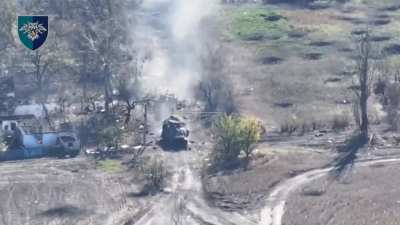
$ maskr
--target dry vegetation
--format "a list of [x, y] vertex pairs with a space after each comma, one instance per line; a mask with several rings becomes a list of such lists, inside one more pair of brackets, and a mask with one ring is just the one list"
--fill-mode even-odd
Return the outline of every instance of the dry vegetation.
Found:
[[[399, 13], [394, 1], [377, 2], [367, 1], [362, 2], [350, 1], [343, 5], [318, 10], [300, 7], [292, 7], [287, 4], [275, 5], [268, 2], [263, 7], [251, 5], [238, 6], [226, 5], [228, 30], [225, 45], [229, 53], [228, 66], [231, 70], [230, 76], [234, 86], [236, 104], [241, 115], [251, 115], [261, 119], [267, 128], [266, 142], [275, 147], [282, 148], [286, 145], [295, 146], [314, 146], [318, 149], [307, 149], [304, 154], [293, 149], [288, 156], [272, 151], [264, 157], [258, 158], [256, 152], [248, 171], [237, 168], [210, 175], [206, 180], [204, 188], [215, 204], [228, 210], [236, 210], [257, 205], [266, 193], [290, 171], [300, 171], [323, 166], [335, 157], [337, 146], [342, 146], [347, 137], [352, 137], [352, 130], [359, 130], [363, 121], [369, 121], [371, 125], [370, 132], [372, 136], [370, 144], [377, 148], [393, 146], [392, 133], [383, 133], [389, 126], [393, 130], [398, 130], [398, 94], [396, 66], [400, 59], [396, 44], [399, 40], [396, 35], [399, 31], [394, 29]], [[360, 37], [365, 37], [368, 20], [370, 32], [369, 41], [372, 49], [368, 56], [370, 69], [363, 70], [359, 49]], [[323, 196], [332, 189], [318, 188], [303, 188], [303, 195], [309, 198]], [[289, 219], [289, 224], [308, 224], [308, 217], [319, 213], [303, 213], [290, 207], [293, 212], [299, 212], [299, 216], [303, 215], [302, 223], [293, 218]], [[368, 106], [360, 110], [359, 91], [363, 80], [367, 79], [364, 99]], [[256, 23], [255, 30], [247, 29], [247, 23]], [[361, 111], [368, 112], [368, 117], [360, 118]], [[306, 165], [297, 167], [296, 160], [303, 161]], [[271, 141], [275, 134], [279, 137], [277, 143]], [[339, 224], [336, 220], [331, 219], [327, 224]], [[359, 78], [363, 71], [369, 78]], [[358, 146], [352, 160], [358, 156]], [[302, 205], [308, 205], [307, 199], [303, 199]], [[270, 29], [272, 36], [265, 35]], [[382, 149], [382, 155], [388, 154]], [[325, 212], [332, 212], [327, 207]], [[316, 154], [313, 150], [321, 151]], [[294, 160], [290, 157], [299, 157]]]
[[[390, 165], [377, 165], [368, 167], [358, 168], [348, 174], [341, 182], [328, 180], [324, 178], [306, 185], [302, 187], [294, 193], [290, 199], [287, 211], [283, 223], [295, 225], [306, 224], [314, 225], [321, 224], [333, 225], [346, 223], [350, 220], [352, 224], [371, 224], [376, 223], [394, 225], [400, 223], [397, 212], [399, 201], [393, 196], [398, 196], [398, 172], [397, 174], [398, 163]], [[307, 205], [307, 207], [302, 206]]]
[[[33, 161], [24, 168], [5, 163], [3, 175], [20, 175], [31, 165], [36, 166], [35, 178], [57, 178], [47, 189], [40, 182], [31, 185], [35, 190], [28, 190], [13, 180], [0, 179], [5, 191], [0, 191], [0, 198], [11, 204], [15, 212], [24, 211], [15, 223], [27, 223], [30, 213], [39, 213], [45, 221], [68, 214], [66, 221], [78, 224], [86, 222], [73, 215], [83, 213], [81, 217], [98, 222], [104, 217], [115, 219], [113, 213], [130, 212], [132, 203], [138, 204], [139, 224], [148, 224], [168, 218], [171, 224], [183, 224], [192, 219], [206, 224], [209, 214], [221, 220], [220, 224], [233, 224], [228, 218], [239, 214], [224, 214], [219, 208], [231, 212], [256, 211], [265, 206], [265, 199], [272, 189], [286, 180], [312, 169], [332, 165], [337, 167], [340, 175], [353, 165], [354, 161], [365, 154], [359, 151], [363, 146], [375, 149], [381, 155], [398, 154], [400, 117], [400, 6], [395, 0], [375, 1], [371, 0], [327, 1], [300, 0], [296, 1], [269, 0], [259, 1], [221, 1], [217, 22], [210, 18], [199, 17], [198, 27], [208, 27], [191, 35], [177, 38], [172, 28], [183, 24], [168, 24], [163, 19], [172, 14], [162, 4], [151, 11], [146, 8], [137, 14], [147, 18], [138, 27], [145, 26], [144, 38], [126, 27], [136, 27], [136, 15], [139, 0], [125, 0], [114, 3], [109, 0], [94, 0], [85, 2], [70, 0], [58, 5], [47, 1], [32, 10], [37, 14], [50, 13], [57, 41], [49, 42], [36, 54], [26, 53], [14, 43], [11, 33], [16, 15], [15, 4], [10, 1], [0, 1], [0, 51], [5, 56], [0, 59], [0, 73], [24, 74], [17, 80], [19, 90], [15, 102], [37, 102], [43, 106], [48, 127], [53, 128], [61, 121], [75, 125], [80, 134], [83, 146], [103, 151], [93, 153], [94, 157], [72, 159], [72, 163], [86, 164], [94, 167], [63, 171], [59, 167], [68, 167], [68, 161], [53, 166], [49, 159], [41, 166]], [[352, 220], [356, 224], [398, 224], [396, 214], [399, 202], [392, 196], [397, 196], [395, 164], [353, 169], [349, 174], [351, 183], [322, 179], [302, 187], [291, 197], [285, 217], [285, 224], [347, 224]], [[173, 151], [162, 149], [159, 132], [163, 120], [173, 113], [183, 117], [190, 132], [188, 151]], [[44, 197], [36, 209], [26, 213], [21, 203], [29, 191], [31, 198]], [[157, 86], [152, 73], [164, 74], [161, 94], [151, 86]], [[46, 106], [49, 102], [56, 104], [59, 112], [49, 115]], [[75, 197], [68, 201], [67, 191], [77, 191], [82, 200]], [[74, 206], [85, 202], [100, 213]], [[51, 201], [51, 195], [70, 205]], [[19, 195], [14, 202], [7, 198], [8, 192], [12, 196]], [[0, 207], [0, 215], [7, 215], [7, 209]], [[118, 224], [135, 224], [134, 218], [127, 222]], [[67, 186], [68, 179], [77, 186]], [[31, 4], [23, 4], [25, 12]], [[0, 222], [8, 225], [3, 216]], [[26, 59], [19, 63], [15, 62], [20, 58]], [[34, 86], [25, 88], [27, 82]], [[211, 204], [207, 206], [204, 195]]]

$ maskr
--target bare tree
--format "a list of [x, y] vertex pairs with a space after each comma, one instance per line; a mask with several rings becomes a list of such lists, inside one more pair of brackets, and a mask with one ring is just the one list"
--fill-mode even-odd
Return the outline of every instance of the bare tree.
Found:
[[120, 79], [118, 82], [117, 91], [118, 89], [118, 99], [123, 102], [124, 106], [124, 110], [125, 118], [124, 123], [127, 128], [132, 117], [131, 116], [132, 112], [136, 107], [136, 102], [138, 99], [138, 95], [136, 91], [137, 91], [134, 85], [130, 86], [129, 85], [129, 81], [124, 79]]
[[[77, 27], [75, 46], [77, 49], [77, 57], [81, 63], [80, 75], [80, 79], [84, 88], [83, 92], [85, 96], [87, 84], [94, 81], [101, 85], [102, 91], [104, 95], [104, 107], [106, 112], [110, 112], [110, 104], [113, 99], [113, 77], [119, 73], [121, 66], [128, 64], [132, 59], [130, 49], [128, 45], [131, 45], [133, 40], [129, 38], [129, 22], [122, 12], [127, 7], [135, 7], [137, 0], [132, 0], [120, 1], [115, 3], [110, 0], [91, 0], [83, 3], [79, 0], [79, 4], [84, 4], [77, 20], [83, 19], [89, 22]], [[91, 76], [92, 73], [96, 76]]]
[[203, 63], [204, 71], [203, 78], [200, 82], [198, 88], [198, 95], [201, 100], [205, 103], [205, 107], [204, 111], [209, 112], [214, 112], [219, 111], [225, 113], [229, 115], [235, 112], [236, 109], [233, 97], [232, 85], [224, 72], [224, 52], [221, 47], [213, 48], [209, 47], [209, 51], [203, 59]]
[[363, 140], [366, 141], [368, 140], [369, 127], [368, 110], [368, 100], [370, 96], [371, 92], [372, 69], [371, 68], [372, 51], [370, 37], [370, 32], [371, 31], [367, 30], [364, 35], [363, 33], [358, 40], [357, 71], [357, 76], [359, 85], [359, 89], [355, 91], [357, 99], [357, 103], [359, 104], [359, 113], [355, 116], [359, 116], [360, 132]]
[[331, 172], [335, 177], [339, 178], [343, 173], [347, 169], [352, 167], [360, 149], [368, 143], [369, 137], [368, 101], [371, 94], [372, 86], [372, 80], [376, 71], [372, 66], [372, 59], [373, 55], [370, 37], [370, 30], [367, 29], [365, 33], [358, 37], [357, 42], [358, 46], [357, 65], [357, 75], [359, 88], [355, 89], [356, 99], [356, 104], [354, 106], [354, 114], [356, 119], [356, 123], [359, 123], [359, 128], [360, 132], [350, 137], [342, 146], [338, 146], [339, 153], [341, 152], [335, 160], [335, 169]]
[[0, 2], [0, 16], [1, 14], [0, 23], [0, 52], [5, 50], [10, 46], [15, 46], [15, 44], [12, 29], [13, 31], [13, 26], [15, 18], [15, 6], [13, 2], [9, 0], [5, 0]]
[[51, 122], [48, 110], [46, 106], [46, 94], [44, 88], [45, 82], [48, 82], [49, 78], [49, 73], [50, 75], [49, 68], [56, 62], [52, 59], [54, 59], [54, 55], [43, 53], [38, 50], [33, 54], [31, 56], [31, 62], [34, 68], [34, 70], [32, 74], [33, 80], [34, 81], [37, 92], [38, 101], [41, 105], [45, 114], [45, 118], [50, 128], [54, 128]]

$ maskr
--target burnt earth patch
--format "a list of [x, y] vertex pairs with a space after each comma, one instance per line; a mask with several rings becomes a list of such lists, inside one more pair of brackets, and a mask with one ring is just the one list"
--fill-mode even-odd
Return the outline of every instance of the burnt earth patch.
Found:
[[400, 4], [398, 5], [393, 5], [385, 7], [381, 10], [385, 11], [395, 11], [400, 10]]
[[283, 58], [271, 56], [267, 56], [269, 57], [265, 57], [261, 59], [261, 63], [265, 65], [274, 65], [282, 63], [284, 60]]
[[281, 19], [285, 19], [286, 18], [281, 15], [261, 15], [263, 16], [265, 21], [271, 22], [275, 22], [281, 20]]
[[383, 42], [391, 40], [393, 38], [390, 36], [385, 35], [382, 35], [378, 36], [374, 36], [370, 37], [370, 40], [374, 42]]
[[360, 25], [367, 24], [367, 22], [365, 20], [361, 19], [356, 19], [350, 22], [355, 25]]
[[309, 43], [309, 46], [320, 47], [325, 47], [330, 46], [334, 44], [334, 42], [324, 41], [317, 41]]
[[356, 25], [360, 24], [364, 24], [366, 22], [362, 20], [362, 19], [354, 17], [346, 16], [337, 16], [336, 19], [348, 22]]
[[391, 55], [400, 55], [400, 44], [391, 44], [391, 45], [384, 47], [383, 50], [384, 54]]
[[347, 13], [345, 14], [352, 13], [357, 9], [353, 6], [347, 6], [341, 9], [342, 14], [343, 13]]
[[278, 102], [274, 103], [274, 106], [277, 107], [282, 108], [286, 108], [293, 107], [294, 104], [290, 102], [284, 101], [280, 102]]
[[292, 31], [288, 33], [288, 37], [293, 38], [302, 38], [307, 35], [307, 32], [301, 31]]
[[58, 207], [47, 210], [39, 214], [42, 216], [47, 217], [75, 217], [83, 214], [86, 212], [85, 210], [74, 206], [66, 205], [64, 206]]
[[356, 29], [358, 30], [354, 30], [350, 33], [353, 35], [363, 35], [367, 33], [367, 31], [363, 29]]
[[306, 60], [312, 60], [310, 61], [316, 60], [320, 60], [322, 58], [323, 54], [319, 53], [307, 53], [303, 55], [302, 58]]
[[338, 51], [348, 53], [348, 52], [352, 52], [354, 50], [352, 48], [348, 47], [341, 47], [343, 48], [339, 48]]
[[378, 26], [383, 26], [388, 24], [392, 22], [391, 21], [390, 19], [378, 19], [373, 21], [372, 20], [371, 25]]
[[352, 76], [356, 74], [356, 71], [349, 71], [345, 70], [343, 71], [342, 71], [337, 74], [338, 76], [342, 76], [347, 77], [348, 76]]
[[358, 85], [352, 85], [348, 87], [349, 90], [356, 91], [360, 90], [360, 86]]
[[343, 80], [340, 78], [329, 78], [323, 82], [325, 83], [323, 84], [332, 83], [337, 83]]
[[309, 3], [308, 8], [312, 10], [320, 10], [327, 9], [331, 7], [331, 4], [328, 2], [311, 2], [313, 3]]
[[379, 14], [375, 16], [375, 18], [380, 19], [389, 19], [392, 17], [390, 15], [386, 14]]

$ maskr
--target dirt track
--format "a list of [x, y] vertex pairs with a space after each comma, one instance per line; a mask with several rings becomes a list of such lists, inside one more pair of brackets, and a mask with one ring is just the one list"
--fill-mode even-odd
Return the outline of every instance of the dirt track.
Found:
[[230, 225], [235, 224], [252, 225], [257, 223], [237, 213], [231, 213], [225, 212], [217, 208], [211, 207], [204, 198], [202, 188], [200, 173], [200, 169], [202, 165], [202, 151], [195, 149], [195, 150], [172, 153], [173, 152], [161, 152], [161, 156], [171, 169], [173, 175], [168, 187], [165, 189], [166, 193], [163, 197], [153, 204], [150, 210], [137, 221], [134, 225], [153, 225], [176, 224], [199, 224]]
[[42, 159], [11, 162], [4, 162], [0, 164], [0, 199], [2, 203], [0, 207], [1, 225], [44, 224], [52, 224], [56, 225], [65, 224], [83, 224], [87, 225], [96, 224], [116, 225], [125, 224], [148, 225], [181, 224], [211, 224], [218, 225], [247, 224], [251, 225], [256, 223], [237, 213], [228, 213], [209, 206], [203, 197], [200, 174], [201, 159], [199, 151], [194, 150], [179, 152], [167, 152], [159, 151], [155, 153], [165, 160], [172, 173], [171, 178], [164, 193], [158, 196], [149, 198], [129, 198], [129, 193], [132, 193], [134, 188], [129, 185], [128, 180], [116, 175], [113, 177], [93, 168], [87, 168], [90, 163], [87, 159], [81, 158], [61, 160], [53, 159]]
[[[191, 151], [173, 152], [156, 151], [159, 157], [163, 158], [172, 172], [172, 176], [164, 193], [152, 198], [128, 198], [134, 187], [120, 176], [111, 176], [89, 167], [90, 163], [84, 158], [69, 159], [65, 160], [49, 159], [30, 160], [14, 162], [4, 162], [0, 164], [0, 218], [0, 225], [70, 224], [87, 225], [95, 224], [116, 225], [124, 224], [147, 225], [181, 224], [242, 225], [281, 225], [289, 195], [302, 185], [324, 176], [329, 172], [330, 168], [313, 170], [289, 179], [283, 182], [272, 191], [266, 201], [266, 206], [259, 215], [242, 215], [238, 213], [231, 213], [209, 206], [203, 196], [200, 175], [201, 158], [203, 153], [196, 148]], [[399, 162], [399, 158], [381, 158], [358, 162], [356, 166], [368, 166], [372, 165]]]
[[[289, 197], [290, 193], [300, 186], [327, 175], [332, 168], [327, 168], [325, 169], [318, 169], [310, 171], [287, 180], [279, 185], [272, 191], [267, 199], [267, 204], [265, 208], [261, 212], [261, 218], [260, 225], [282, 225], [282, 218], [285, 213], [285, 206]], [[400, 160], [399, 158], [377, 158], [375, 159], [369, 159], [358, 162], [355, 166], [368, 166], [378, 164], [382, 164], [394, 162], [399, 162]]]

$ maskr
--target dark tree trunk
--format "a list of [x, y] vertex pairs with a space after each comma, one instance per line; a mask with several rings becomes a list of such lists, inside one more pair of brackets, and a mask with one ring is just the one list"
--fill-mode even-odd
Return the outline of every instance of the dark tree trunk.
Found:
[[360, 52], [359, 73], [360, 93], [359, 98], [360, 102], [360, 106], [361, 120], [360, 129], [363, 141], [368, 141], [368, 130], [369, 126], [368, 113], [368, 100], [370, 92], [369, 88], [370, 72], [370, 67], [369, 63], [371, 50], [369, 36], [368, 32], [362, 39], [360, 45]]
[[104, 69], [104, 106], [106, 113], [109, 113], [110, 111], [110, 104], [112, 100], [112, 96], [111, 77], [111, 73], [110, 69], [108, 65], [106, 65]]

